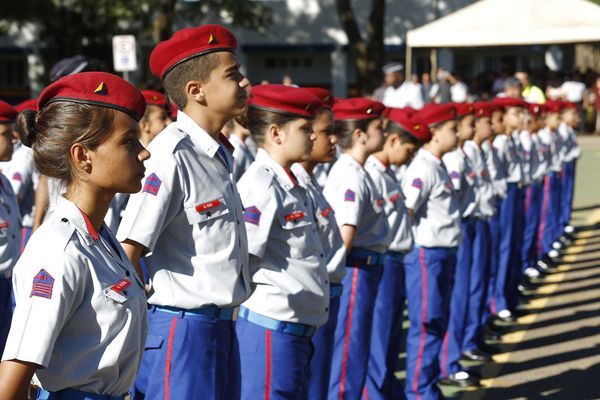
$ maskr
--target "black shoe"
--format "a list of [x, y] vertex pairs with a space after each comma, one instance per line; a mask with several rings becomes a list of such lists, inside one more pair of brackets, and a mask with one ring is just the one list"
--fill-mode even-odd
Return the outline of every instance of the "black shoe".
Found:
[[461, 359], [468, 361], [487, 362], [492, 361], [492, 356], [489, 354], [477, 348], [473, 350], [470, 350], [466, 351], [461, 355]]
[[495, 315], [495, 319], [498, 321], [505, 323], [512, 323], [516, 322], [516, 317], [512, 314], [510, 315], [503, 316]]
[[466, 371], [460, 371], [452, 375], [451, 373], [447, 378], [442, 378], [439, 382], [441, 385], [459, 387], [463, 388], [466, 387], [476, 387], [480, 386], [480, 379], [476, 377], [472, 374]]
[[479, 350], [491, 355], [498, 354], [502, 352], [498, 347], [491, 345], [490, 345], [483, 343], [484, 344], [479, 344], [478, 347]]
[[502, 340], [502, 335], [498, 333], [491, 332], [488, 332], [484, 333], [484, 340], [487, 341], [494, 342], [498, 342]]

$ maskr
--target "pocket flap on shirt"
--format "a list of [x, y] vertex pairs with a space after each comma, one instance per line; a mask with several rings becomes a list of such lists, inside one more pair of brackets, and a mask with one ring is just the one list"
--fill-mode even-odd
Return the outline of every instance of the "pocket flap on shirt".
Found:
[[159, 349], [161, 348], [164, 341], [164, 337], [156, 335], [148, 334], [145, 346], [145, 349]]
[[185, 212], [189, 223], [193, 225], [205, 222], [228, 214], [229, 212], [225, 199], [222, 196], [217, 198], [204, 201], [199, 201], [185, 208]]

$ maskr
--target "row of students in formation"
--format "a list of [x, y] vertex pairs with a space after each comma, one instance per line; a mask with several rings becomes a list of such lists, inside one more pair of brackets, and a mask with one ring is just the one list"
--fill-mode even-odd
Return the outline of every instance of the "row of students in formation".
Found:
[[[487, 103], [430, 105], [421, 110], [385, 109], [381, 103], [364, 98], [336, 99], [325, 89], [262, 85], [251, 88], [235, 57], [236, 38], [223, 26], [208, 25], [180, 30], [153, 50], [149, 66], [179, 110], [174, 123], [168, 123], [162, 94], [141, 92], [116, 76], [99, 72], [86, 72], [62, 78], [43, 90], [34, 109], [17, 113], [4, 102], [0, 110], [0, 160], [11, 158], [14, 122], [38, 172], [65, 185], [44, 222], [34, 233], [20, 258], [19, 190], [1, 176], [2, 312], [10, 313], [11, 270], [16, 307], [11, 323], [6, 313], [0, 321], [8, 337], [0, 366], [0, 393], [6, 398], [61, 399], [124, 399], [129, 391], [135, 399], [245, 398], [352, 399], [442, 398], [437, 382], [465, 386], [478, 384], [478, 378], [461, 367], [460, 359], [489, 360], [483, 336], [492, 317], [510, 322], [518, 306], [518, 287], [524, 276], [535, 277], [548, 266], [569, 226], [575, 163], [579, 153], [574, 134], [578, 115], [573, 104], [530, 105], [519, 99], [501, 98]], [[405, 303], [409, 320], [404, 391], [396, 376]]]

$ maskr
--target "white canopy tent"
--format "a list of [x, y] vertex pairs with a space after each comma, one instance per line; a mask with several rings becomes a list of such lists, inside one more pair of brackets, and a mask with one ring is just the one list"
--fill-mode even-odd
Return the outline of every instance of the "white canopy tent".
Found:
[[407, 32], [407, 65], [410, 69], [412, 48], [444, 48], [531, 45], [581, 43], [600, 41], [600, 7], [588, 0], [482, 0], [435, 21]]

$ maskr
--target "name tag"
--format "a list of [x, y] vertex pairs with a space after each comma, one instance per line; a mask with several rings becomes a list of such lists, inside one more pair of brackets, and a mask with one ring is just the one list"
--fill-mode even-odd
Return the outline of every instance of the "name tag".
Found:
[[285, 220], [288, 221], [296, 221], [305, 217], [305, 213], [303, 212], [294, 212], [296, 213], [289, 214], [285, 216]]
[[104, 294], [109, 298], [119, 303], [124, 303], [127, 299], [123, 292], [127, 287], [131, 285], [131, 281], [127, 279], [123, 279], [123, 280], [104, 290]]
[[325, 209], [321, 212], [321, 215], [326, 218], [331, 212], [333, 210], [329, 207]]
[[221, 201], [217, 199], [211, 201], [197, 205], [195, 208], [197, 212], [204, 212], [219, 206], [221, 205]]

